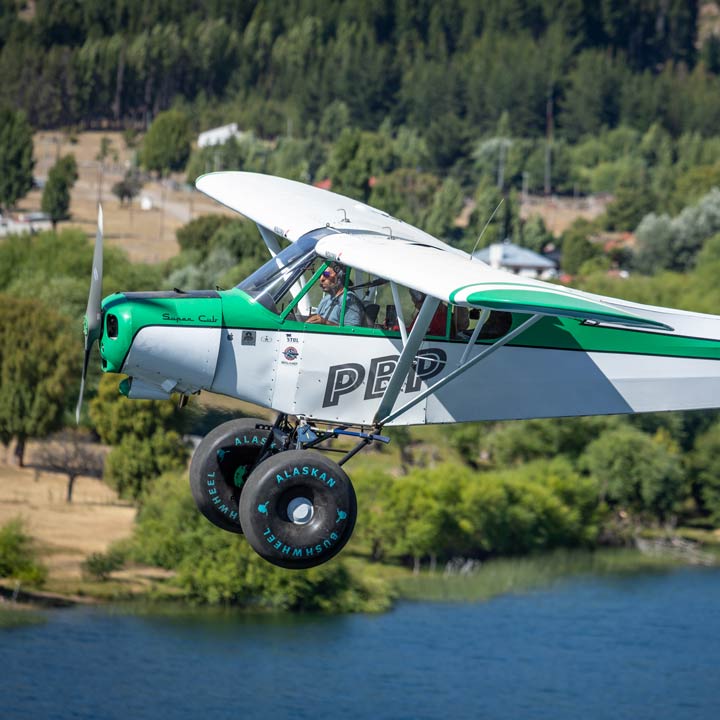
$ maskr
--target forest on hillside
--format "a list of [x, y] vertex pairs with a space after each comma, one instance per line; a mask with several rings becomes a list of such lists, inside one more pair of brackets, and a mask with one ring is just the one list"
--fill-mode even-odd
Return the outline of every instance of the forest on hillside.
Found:
[[513, 136], [534, 137], [552, 133], [571, 141], [601, 128], [625, 125], [643, 131], [656, 121], [674, 137], [691, 130], [713, 135], [720, 119], [720, 44], [716, 35], [699, 32], [700, 0], [602, 0], [503, 0], [432, 2], [342, 0], [282, 2], [275, 0], [152, 1], [4, 0], [0, 5], [0, 101], [24, 110], [37, 128], [119, 126], [133, 121], [143, 126], [176, 102], [188, 106], [199, 124], [224, 115], [235, 114], [243, 127], [265, 137], [283, 134], [311, 136], [330, 107], [343, 102], [353, 126], [373, 130], [387, 119], [395, 126], [415, 127], [426, 138], [448, 135], [445, 164], [453, 159], [452, 142], [492, 131], [506, 111]]

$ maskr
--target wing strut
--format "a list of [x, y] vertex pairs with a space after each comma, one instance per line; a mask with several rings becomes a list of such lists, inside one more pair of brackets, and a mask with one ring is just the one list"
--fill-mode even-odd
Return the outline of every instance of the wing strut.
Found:
[[474, 346], [481, 331], [490, 316], [490, 309], [484, 308], [481, 313], [475, 328], [459, 361], [457, 366], [462, 366], [466, 360], [471, 350]]
[[[427, 295], [404, 345], [395, 368], [382, 397], [373, 422], [380, 425], [386, 421], [378, 422], [379, 419], [392, 410], [420, 346], [440, 301], [434, 297]], [[399, 326], [404, 327], [399, 313]]]
[[402, 305], [400, 299], [397, 284], [391, 281], [390, 283], [393, 299], [395, 305], [398, 325], [401, 335], [403, 347], [407, 344], [408, 338], [408, 334], [402, 310]]
[[[388, 396], [387, 389], [376, 416], [383, 419], [375, 422], [376, 426], [380, 427], [393, 420], [432, 394], [477, 363], [508, 343], [534, 324], [544, 316], [540, 314], [535, 314], [515, 329], [460, 366], [443, 378], [398, 409], [384, 417], [381, 412], [385, 409], [385, 401]], [[390, 383], [394, 380], [400, 365], [399, 361]], [[396, 392], [393, 402], [397, 396]], [[403, 352], [407, 349], [407, 345]]]

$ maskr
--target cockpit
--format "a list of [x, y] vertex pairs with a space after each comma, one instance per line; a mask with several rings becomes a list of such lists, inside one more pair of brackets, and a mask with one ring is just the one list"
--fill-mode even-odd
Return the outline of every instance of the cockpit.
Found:
[[[315, 248], [320, 238], [337, 231], [329, 228], [321, 228], [305, 235], [285, 248], [237, 286], [268, 310], [289, 321], [312, 323], [318, 309], [328, 305], [321, 278], [331, 263], [316, 253]], [[348, 267], [343, 274], [343, 287], [338, 290], [336, 300], [340, 309], [327, 324], [350, 328], [356, 333], [358, 327], [379, 331], [383, 334], [401, 334], [403, 330], [411, 328], [424, 298], [421, 294], [404, 287], [395, 286], [387, 280]], [[470, 337], [480, 317], [480, 311], [441, 303], [427, 331], [427, 337], [464, 340]], [[479, 338], [497, 338], [505, 334], [511, 327], [513, 317], [508, 313], [493, 311], [479, 334]]]

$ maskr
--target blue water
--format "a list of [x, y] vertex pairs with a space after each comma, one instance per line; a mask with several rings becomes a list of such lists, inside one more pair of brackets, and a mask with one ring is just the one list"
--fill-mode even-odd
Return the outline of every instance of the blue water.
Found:
[[665, 574], [569, 580], [549, 590], [473, 604], [404, 603], [385, 615], [328, 617], [250, 617], [231, 614], [134, 615], [106, 609], [76, 609], [49, 612], [47, 624], [0, 631], [0, 716], [1, 720], [190, 718], [203, 720], [293, 718], [422, 719], [426, 718], [521, 719], [632, 718], [714, 720], [720, 716], [720, 570], [690, 569]]

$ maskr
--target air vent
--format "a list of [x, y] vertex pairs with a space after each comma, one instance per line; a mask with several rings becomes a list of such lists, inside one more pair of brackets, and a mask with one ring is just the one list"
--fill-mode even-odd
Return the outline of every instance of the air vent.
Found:
[[106, 326], [107, 336], [110, 338], [117, 338], [119, 326], [117, 317], [113, 314], [108, 314], [106, 322]]

